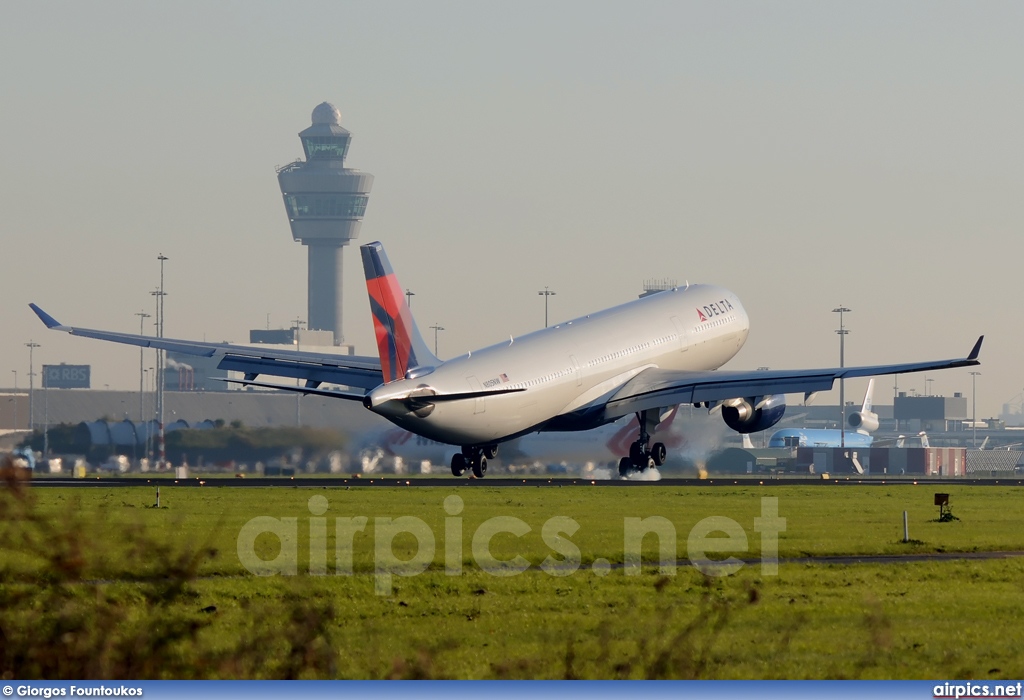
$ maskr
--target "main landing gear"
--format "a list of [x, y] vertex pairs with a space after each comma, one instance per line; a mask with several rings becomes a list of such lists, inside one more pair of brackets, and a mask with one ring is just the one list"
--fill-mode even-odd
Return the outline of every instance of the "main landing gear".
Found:
[[663, 443], [657, 442], [649, 447], [650, 437], [650, 432], [654, 430], [659, 422], [659, 411], [642, 411], [637, 413], [640, 430], [638, 440], [630, 445], [629, 456], [621, 458], [619, 465], [619, 473], [624, 479], [634, 473], [641, 472], [654, 467], [661, 467], [667, 459], [667, 450]]
[[453, 455], [451, 462], [451, 469], [453, 476], [462, 477], [469, 468], [472, 472], [473, 476], [481, 479], [486, 475], [488, 459], [494, 459], [498, 454], [498, 445], [487, 445], [485, 446], [463, 446], [460, 452]]

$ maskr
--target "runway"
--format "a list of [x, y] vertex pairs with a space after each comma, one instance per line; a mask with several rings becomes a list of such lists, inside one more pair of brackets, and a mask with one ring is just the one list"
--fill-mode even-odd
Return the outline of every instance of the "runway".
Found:
[[33, 488], [118, 488], [148, 486], [189, 487], [238, 487], [245, 488], [286, 487], [331, 488], [432, 487], [449, 488], [574, 487], [604, 487], [649, 488], [667, 487], [778, 486], [893, 486], [897, 485], [950, 486], [1024, 486], [1024, 477], [997, 478], [868, 478], [838, 477], [832, 478], [790, 477], [738, 477], [718, 476], [705, 479], [672, 477], [650, 480], [520, 477], [500, 476], [481, 479], [446, 476], [398, 476], [394, 475], [265, 477], [196, 476], [181, 480], [170, 475], [154, 475], [150, 477], [138, 476], [92, 476], [76, 479], [57, 477], [37, 477], [29, 482]]

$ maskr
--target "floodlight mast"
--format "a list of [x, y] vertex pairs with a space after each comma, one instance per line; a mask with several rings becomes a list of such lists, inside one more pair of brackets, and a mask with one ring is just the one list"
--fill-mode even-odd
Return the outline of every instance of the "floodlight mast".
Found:
[[35, 427], [34, 418], [34, 378], [33, 351], [41, 345], [31, 340], [24, 345], [29, 348], [30, 363], [29, 380], [30, 378], [29, 397], [29, 429], [33, 431]]
[[[166, 465], [166, 448], [164, 415], [165, 409], [164, 402], [166, 362], [166, 351], [157, 349], [156, 353], [157, 357], [157, 371], [156, 376], [157, 388], [158, 455], [157, 470], [163, 469]], [[153, 293], [157, 298], [156, 332], [158, 338], [164, 338], [164, 299], [166, 295], [164, 288], [164, 262], [170, 258], [160, 253], [157, 258], [160, 264], [160, 281], [159, 288]]]
[[972, 440], [972, 447], [977, 447], [977, 437], [976, 433], [977, 431], [976, 408], [976, 378], [982, 374], [978, 371], [972, 371], [969, 373], [972, 377], [972, 429], [973, 433]]
[[446, 329], [438, 324], [430, 326], [430, 329], [434, 330], [434, 353], [436, 357], [438, 354], [438, 333]]
[[[844, 367], [844, 359], [845, 336], [850, 332], [844, 328], [844, 321], [843, 314], [852, 310], [841, 305], [831, 311], [840, 314], [840, 328], [836, 332], [840, 337], [840, 368]], [[844, 378], [840, 377], [840, 395], [841, 417], [840, 429], [841, 433], [841, 448], [845, 448], [845, 426], [846, 422], [845, 411], [845, 393]]]
[[[140, 422], [144, 421], [144, 348], [140, 347], [140, 403], [139, 418]], [[150, 314], [141, 311], [134, 314], [140, 317], [140, 335], [144, 335], [144, 323], [146, 318], [151, 318]]]
[[545, 328], [547, 328], [549, 324], [548, 319], [548, 305], [549, 297], [556, 295], [556, 292], [550, 290], [546, 285], [544, 290], [538, 292], [538, 295], [544, 296], [545, 322]]

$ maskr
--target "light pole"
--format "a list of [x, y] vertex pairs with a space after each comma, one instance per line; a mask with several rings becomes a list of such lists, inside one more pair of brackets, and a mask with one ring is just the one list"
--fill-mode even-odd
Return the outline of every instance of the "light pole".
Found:
[[405, 293], [405, 295], [407, 298], [407, 308], [408, 306], [411, 310], [411, 297], [415, 295], [415, 293], [408, 289], [407, 289]]
[[43, 386], [44, 392], [44, 408], [43, 445], [43, 458], [44, 460], [48, 459], [48, 388], [45, 373], [44, 374], [44, 382]]
[[434, 341], [435, 339], [434, 348], [434, 353], [436, 357], [438, 353], [438, 332], [446, 329], [438, 324], [436, 324], [429, 327], [434, 331]]
[[14, 375], [14, 394], [13, 398], [14, 404], [14, 416], [12, 424], [12, 429], [17, 429], [17, 425], [18, 411], [17, 412], [18, 381], [17, 370], [11, 370]]
[[[840, 368], [843, 369], [845, 359], [844, 355], [845, 337], [849, 331], [845, 330], [843, 314], [852, 310], [841, 305], [831, 311], [840, 314], [840, 329], [836, 331], [840, 338]], [[841, 448], [845, 448], [845, 393], [844, 378], [840, 375], [840, 380], [841, 430]]]
[[30, 354], [30, 368], [29, 377], [30, 381], [29, 400], [29, 429], [34, 431], [34, 379], [33, 352], [35, 348], [42, 347], [32, 340], [24, 345], [29, 348]]
[[159, 324], [159, 337], [163, 338], [164, 330], [164, 323], [165, 319], [164, 314], [164, 301], [163, 297], [165, 296], [164, 289], [164, 262], [170, 258], [160, 253], [157, 258], [160, 262], [160, 288], [159, 286], [160, 296], [159, 303], [160, 311], [158, 320]]
[[[300, 334], [301, 326], [305, 324], [298, 316], [293, 320], [294, 340], [297, 352], [301, 351], [300, 338]], [[296, 426], [301, 428], [301, 404], [302, 392], [296, 392]], [[301, 378], [296, 378], [296, 385], [301, 387]]]
[[538, 295], [544, 296], [545, 308], [545, 328], [549, 327], [548, 326], [548, 297], [553, 296], [557, 293], [549, 290], [548, 286], [545, 286], [544, 290], [538, 292]]
[[976, 431], [977, 427], [976, 416], [976, 377], [980, 375], [981, 373], [977, 371], [971, 371], [970, 374], [972, 377], [972, 427], [973, 433], [972, 442], [972, 446], [976, 447], [977, 443], [976, 438]]
[[[152, 422], [147, 420], [146, 433], [146, 439], [145, 452], [147, 460], [152, 460], [152, 456], [151, 452], [152, 446]], [[151, 380], [155, 379], [155, 367], [152, 367], [144, 369], [145, 379], [145, 383], [147, 390], [151, 385]], [[154, 394], [155, 392], [155, 385], [154, 387]]]
[[[148, 384], [149, 372], [148, 368], [143, 367], [142, 372], [143, 379], [142, 390], [142, 399], [140, 400], [142, 405], [142, 416], [140, 419], [140, 424], [145, 422], [145, 405], [144, 399], [145, 389], [148, 388]], [[147, 428], [147, 435], [148, 433], [148, 426]]]
[[[164, 468], [166, 461], [166, 450], [164, 420], [165, 351], [159, 348], [156, 353], [157, 357], [157, 368], [156, 379], [158, 435], [158, 447], [159, 453], [157, 465], [158, 470]], [[156, 293], [157, 299], [157, 307], [156, 326], [158, 338], [163, 338], [164, 328], [164, 298], [166, 294], [164, 290], [164, 262], [170, 258], [160, 253], [157, 258], [160, 263], [160, 286]]]
[[[140, 406], [139, 421], [144, 421], [144, 348], [140, 347]], [[134, 314], [140, 317], [140, 335], [144, 335], [144, 319], [151, 317], [150, 314], [141, 311]]]

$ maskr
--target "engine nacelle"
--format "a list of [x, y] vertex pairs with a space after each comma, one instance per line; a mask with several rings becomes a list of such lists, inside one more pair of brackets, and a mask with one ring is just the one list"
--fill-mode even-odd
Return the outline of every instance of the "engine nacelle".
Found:
[[848, 424], [859, 431], [863, 432], [870, 433], [878, 429], [879, 425], [879, 420], [878, 415], [872, 412], [867, 412], [859, 411], [851, 414], [848, 418]]
[[766, 396], [732, 399], [723, 403], [722, 410], [723, 419], [729, 428], [740, 433], [752, 433], [766, 430], [780, 421], [784, 414], [786, 406], [784, 393]]

